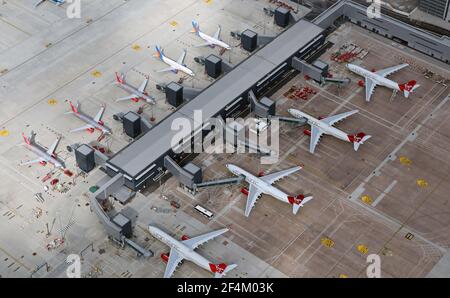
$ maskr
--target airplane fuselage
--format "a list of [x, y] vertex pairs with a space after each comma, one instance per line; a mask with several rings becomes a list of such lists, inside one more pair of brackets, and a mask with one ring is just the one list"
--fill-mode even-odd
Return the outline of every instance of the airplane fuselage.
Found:
[[237, 176], [244, 176], [247, 183], [254, 186], [264, 193], [270, 195], [279, 200], [283, 202], [290, 203], [287, 194], [275, 187], [270, 184], [239, 167], [232, 165], [227, 165], [228, 170]]
[[348, 135], [348, 134], [332, 126], [301, 111], [293, 109], [288, 109], [289, 113], [293, 116], [300, 119], [302, 118], [306, 119], [308, 124], [312, 127], [316, 127], [326, 134], [331, 135], [337, 138], [347, 142], [350, 142]]
[[398, 83], [379, 75], [376, 73], [368, 70], [356, 65], [350, 64], [348, 64], [347, 67], [349, 70], [361, 76], [366, 78], [366, 77], [374, 81], [378, 85], [379, 85], [395, 90], [400, 91], [399, 85]]
[[198, 33], [199, 37], [200, 37], [207, 42], [212, 44], [214, 46], [218, 46], [228, 50], [232, 49], [231, 48], [230, 46], [222, 41], [217, 39], [202, 32], [200, 32]]
[[73, 114], [78, 118], [87, 124], [93, 127], [93, 128], [102, 132], [105, 134], [111, 134], [111, 130], [105, 126], [104, 125], [102, 122], [98, 122], [91, 118], [91, 117], [80, 112], [76, 113]]
[[162, 61], [171, 67], [177, 70], [185, 73], [191, 76], [195, 76], [194, 72], [185, 66], [180, 64], [173, 60], [165, 56], [163, 58], [162, 56]]
[[165, 232], [155, 227], [149, 226], [149, 230], [152, 235], [163, 243], [170, 247], [171, 249], [175, 249], [179, 254], [183, 256], [183, 258], [194, 263], [200, 267], [210, 272], [211, 272], [210, 266], [211, 262], [180, 241], [174, 238]]
[[137, 100], [138, 99], [142, 99], [149, 103], [155, 103], [154, 99], [149, 96], [145, 93], [140, 91], [136, 88], [126, 83], [117, 83], [118, 86], [125, 91], [131, 94], [134, 94], [138, 96]]
[[44, 161], [44, 162], [52, 164], [56, 167], [59, 168], [64, 168], [63, 164], [59, 161], [52, 155], [48, 154], [45, 149], [40, 147], [40, 146], [33, 144], [26, 144], [27, 149], [29, 150]]

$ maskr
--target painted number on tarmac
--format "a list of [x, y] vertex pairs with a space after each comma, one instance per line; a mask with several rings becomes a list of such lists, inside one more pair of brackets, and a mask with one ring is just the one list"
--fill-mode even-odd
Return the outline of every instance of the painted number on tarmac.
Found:
[[132, 49], [136, 51], [140, 51], [141, 50], [141, 46], [137, 44], [133, 44], [135, 45], [132, 45]]
[[367, 254], [369, 251], [368, 247], [362, 244], [357, 246], [357, 250], [363, 254]]
[[401, 156], [399, 159], [400, 163], [404, 165], [408, 166], [412, 164], [412, 161], [408, 158], [404, 156]]
[[424, 188], [428, 187], [428, 182], [424, 179], [418, 179], [417, 178], [416, 183], [420, 188]]
[[102, 73], [100, 71], [96, 70], [95, 69], [92, 73], [92, 77], [93, 76], [97, 78], [101, 77], [102, 75]]
[[1, 130], [0, 131], [0, 137], [5, 137], [9, 136], [9, 131], [5, 129]]
[[331, 239], [327, 237], [326, 238], [322, 238], [321, 241], [322, 245], [326, 246], [324, 247], [332, 248], [334, 245], [334, 241]]
[[57, 104], [59, 102], [55, 99], [50, 99], [46, 102], [50, 105], [53, 106]]
[[362, 202], [363, 202], [370, 205], [370, 203], [371, 205], [373, 201], [371, 197], [367, 195], [365, 195], [361, 197]]

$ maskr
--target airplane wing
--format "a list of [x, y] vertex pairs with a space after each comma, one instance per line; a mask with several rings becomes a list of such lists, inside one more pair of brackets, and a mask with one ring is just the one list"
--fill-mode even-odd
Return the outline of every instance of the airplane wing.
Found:
[[374, 90], [377, 85], [374, 81], [368, 78], [365, 79], [366, 95], [366, 101], [369, 102], [372, 94], [373, 94]]
[[41, 158], [40, 158], [33, 160], [23, 163], [20, 164], [20, 166], [26, 166], [42, 162], [43, 161], [45, 161]]
[[343, 113], [326, 118], [320, 120], [327, 124], [332, 126], [338, 122], [339, 122], [359, 112], [358, 110], [353, 110], [355, 111], [351, 111]]
[[184, 244], [188, 246], [192, 249], [196, 249], [197, 247], [202, 245], [207, 242], [227, 232], [228, 230], [227, 228], [215, 231], [199, 236], [183, 241], [183, 245]]
[[186, 50], [183, 50], [183, 52], [177, 62], [178, 64], [183, 65], [184, 65], [184, 60], [186, 56], [186, 52], [187, 54]]
[[159, 73], [172, 71], [177, 70], [175, 68], [171, 67], [163, 69], [156, 71]]
[[214, 36], [213, 37], [218, 40], [220, 39], [221, 30], [221, 26], [219, 26]]
[[321, 137], [323, 134], [323, 132], [318, 128], [314, 126], [311, 129], [311, 134], [310, 149], [310, 153], [314, 153], [316, 147], [319, 142]]
[[409, 66], [409, 64], [405, 64], [407, 63], [391, 67], [377, 71], [376, 70], [376, 74], [380, 75], [381, 76], [386, 77], [393, 73], [394, 73], [408, 66]]
[[140, 97], [137, 95], [133, 94], [131, 95], [117, 99], [116, 102], [124, 101], [126, 100], [130, 100]]
[[257, 201], [260, 197], [262, 193], [258, 188], [252, 185], [250, 185], [249, 190], [249, 192], [247, 200], [246, 208], [245, 212], [245, 216], [248, 217], [250, 213]]
[[149, 79], [147, 78], [141, 85], [138, 90], [143, 93], [145, 90], [147, 86]]
[[169, 260], [168, 260], [166, 268], [164, 275], [164, 278], [169, 278], [172, 276], [179, 264], [184, 258], [176, 249], [172, 248], [170, 252]]
[[47, 154], [52, 155], [53, 155], [59, 143], [60, 139], [59, 137], [52, 145], [52, 146], [48, 148], [47, 153]]
[[79, 128], [72, 130], [71, 133], [79, 132], [82, 131], [90, 129], [92, 129], [94, 128], [90, 125], [86, 125], [84, 126], [83, 126]]
[[302, 169], [303, 168], [299, 166], [289, 169], [285, 170], [260, 177], [260, 179], [268, 183], [272, 184], [282, 179], [283, 178], [288, 176]]
[[95, 117], [92, 119], [96, 122], [99, 122], [101, 119], [105, 110], [105, 107], [102, 107]]

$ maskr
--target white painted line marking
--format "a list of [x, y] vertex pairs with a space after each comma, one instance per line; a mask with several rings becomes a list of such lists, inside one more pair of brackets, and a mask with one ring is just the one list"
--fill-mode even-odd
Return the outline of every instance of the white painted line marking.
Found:
[[395, 186], [398, 182], [397, 180], [394, 180], [385, 190], [383, 193], [379, 195], [373, 203], [372, 206], [375, 207], [379, 204], [382, 200]]

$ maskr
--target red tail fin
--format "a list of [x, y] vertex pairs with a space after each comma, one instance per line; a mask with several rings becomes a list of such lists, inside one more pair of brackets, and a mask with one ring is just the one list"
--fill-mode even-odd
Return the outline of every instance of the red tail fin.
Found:
[[348, 138], [351, 143], [358, 143], [366, 137], [366, 134], [362, 132], [359, 133], [355, 135], [348, 135]]
[[304, 195], [298, 195], [297, 197], [289, 196], [288, 199], [290, 204], [293, 205], [300, 205], [303, 201], [305, 197]]
[[121, 84], [125, 83], [124, 82], [123, 77], [122, 79], [122, 75], [121, 77], [117, 72], [115, 73], [116, 77], [116, 81]]
[[69, 104], [71, 107], [72, 111], [76, 114], [78, 114], [78, 110], [77, 109], [72, 103], [70, 100], [68, 100]]
[[401, 91], [405, 91], [410, 92], [412, 91], [414, 87], [417, 83], [415, 80], [412, 80], [407, 83], [403, 84], [399, 84], [399, 88]]
[[223, 274], [228, 266], [225, 264], [224, 263], [216, 265], [217, 264], [212, 264], [210, 263], [209, 265], [212, 273], [216, 273]]
[[22, 136], [24, 140], [27, 145], [31, 145], [31, 144], [30, 140], [26, 137], [24, 133], [22, 133]]

